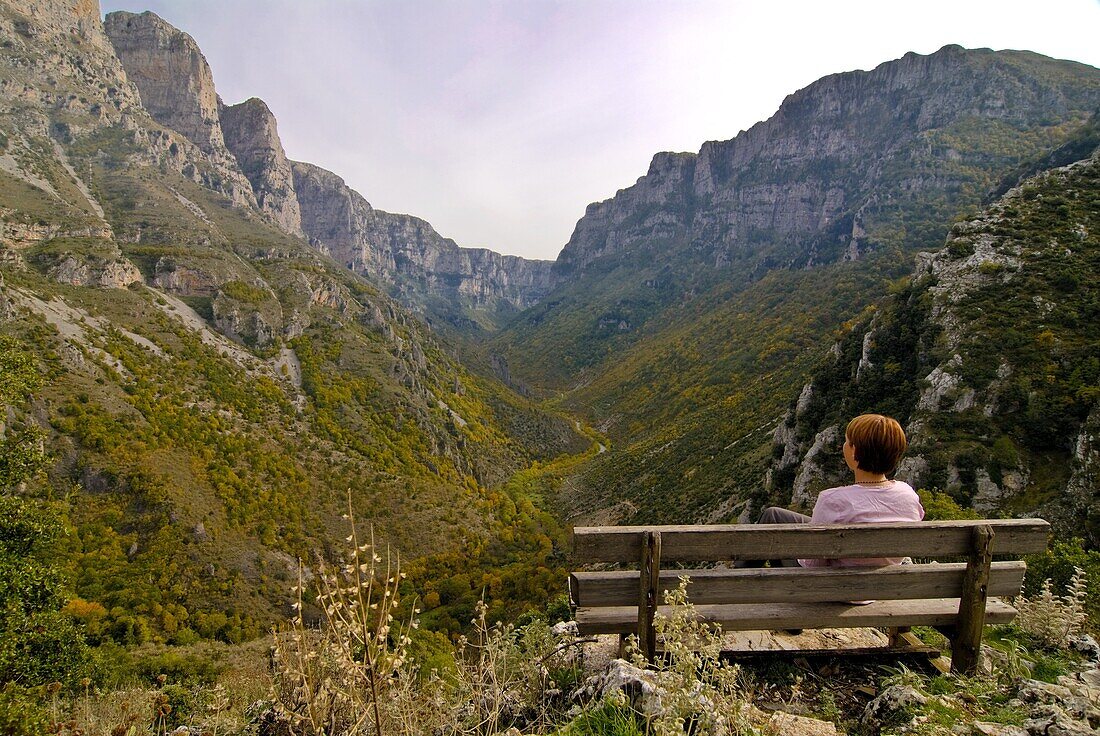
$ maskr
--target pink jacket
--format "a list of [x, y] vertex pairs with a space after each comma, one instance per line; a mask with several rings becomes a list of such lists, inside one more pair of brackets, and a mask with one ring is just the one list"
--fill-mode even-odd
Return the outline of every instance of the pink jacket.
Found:
[[[812, 513], [811, 524], [839, 524], [889, 522], [910, 522], [923, 520], [925, 512], [915, 491], [906, 483], [897, 480], [881, 485], [866, 485], [855, 484], [828, 489], [820, 493]], [[905, 558], [858, 558], [854, 559], [800, 559], [799, 563], [804, 567], [824, 567], [883, 566], [901, 564]]]

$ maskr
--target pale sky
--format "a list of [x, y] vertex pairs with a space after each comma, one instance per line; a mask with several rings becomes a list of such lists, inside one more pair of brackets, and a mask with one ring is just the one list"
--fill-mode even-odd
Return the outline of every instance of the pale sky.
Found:
[[1100, 0], [925, 0], [921, 2], [855, 1], [617, 0], [102, 0], [103, 12], [152, 10], [196, 39], [212, 67], [217, 89], [227, 105], [258, 96], [274, 111], [288, 156], [333, 170], [377, 208], [420, 216], [460, 245], [537, 258], [555, 258], [589, 202], [607, 199], [645, 173], [652, 155], [661, 150], [696, 151], [705, 140], [725, 140], [774, 113], [785, 96], [827, 74], [872, 67], [910, 51], [928, 54], [951, 42], [970, 48], [1024, 49], [1100, 67]]

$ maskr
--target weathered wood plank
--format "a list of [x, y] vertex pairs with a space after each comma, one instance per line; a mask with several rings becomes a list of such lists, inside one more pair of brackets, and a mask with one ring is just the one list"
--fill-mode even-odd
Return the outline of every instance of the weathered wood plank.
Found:
[[[840, 603], [814, 603], [701, 605], [694, 607], [701, 620], [717, 623], [727, 630], [778, 630], [800, 628], [848, 628], [910, 626], [934, 626], [954, 623], [958, 612], [959, 598], [895, 601], [879, 600], [863, 606]], [[632, 633], [637, 627], [637, 606], [588, 608], [578, 607], [575, 617], [581, 634]], [[1016, 616], [1016, 609], [1000, 599], [992, 598], [987, 601], [985, 624], [1008, 623]], [[663, 606], [658, 612], [668, 614]]]
[[[661, 570], [659, 592], [677, 588], [681, 576], [689, 577], [688, 595], [693, 604], [781, 602], [817, 602], [859, 600], [872, 596], [884, 600], [931, 598], [959, 598], [962, 594], [966, 563], [910, 565], [866, 569], [854, 568], [786, 568]], [[639, 571], [576, 572], [571, 575], [570, 589], [577, 605], [587, 607], [632, 605], [638, 599]], [[993, 563], [989, 585], [989, 595], [1009, 597], [1019, 593], [1027, 566], [1021, 561]]]
[[974, 673], [977, 668], [984, 624], [993, 551], [994, 531], [990, 526], [984, 525], [973, 529], [972, 551], [967, 565], [960, 604], [958, 609], [955, 633], [951, 643], [951, 670], [955, 672], [969, 675]]
[[660, 601], [659, 592], [661, 556], [661, 532], [645, 532], [643, 542], [637, 593], [638, 609], [637, 629], [640, 652], [647, 662], [653, 662], [656, 644], [655, 616]]
[[969, 555], [972, 529], [983, 524], [990, 525], [998, 537], [998, 554], [1027, 554], [1046, 550], [1050, 524], [1043, 519], [1011, 519], [923, 522], [889, 524], [819, 525], [790, 524], [774, 525], [747, 525], [575, 527], [573, 538], [574, 560], [578, 563], [601, 562], [636, 562], [640, 557], [642, 532], [659, 531], [662, 535], [662, 557], [665, 562], [688, 562], [710, 560], [815, 558], [822, 559], [908, 556], [926, 558]]
[[775, 658], [789, 661], [792, 657], [821, 658], [843, 657], [847, 659], [856, 658], [872, 658], [887, 657], [892, 658], [913, 657], [923, 660], [931, 660], [939, 657], [941, 653], [939, 649], [924, 644], [918, 640], [916, 644], [904, 640], [895, 645], [890, 645], [875, 647], [843, 647], [804, 649], [763, 649], [741, 650], [722, 650], [719, 655], [722, 659], [738, 661]]

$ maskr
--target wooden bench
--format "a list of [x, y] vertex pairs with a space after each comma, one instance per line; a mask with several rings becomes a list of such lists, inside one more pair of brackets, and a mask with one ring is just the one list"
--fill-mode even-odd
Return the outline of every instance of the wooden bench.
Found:
[[[1022, 560], [992, 562], [993, 555], [1014, 557], [1046, 550], [1050, 524], [1040, 518], [817, 526], [803, 524], [753, 525], [575, 527], [572, 537], [575, 564], [614, 563], [637, 565], [638, 570], [578, 571], [570, 576], [570, 597], [580, 634], [637, 634], [642, 653], [652, 662], [656, 646], [653, 620], [663, 601], [663, 591], [676, 588], [682, 575], [690, 578], [689, 597], [701, 619], [721, 625], [727, 631], [879, 627], [903, 630], [915, 625], [940, 627], [951, 638], [952, 670], [969, 673], [976, 667], [984, 624], [1008, 623], [1017, 613], [1004, 599], [1020, 592], [1026, 566]], [[871, 568], [758, 568], [662, 569], [662, 564], [715, 563], [747, 559], [825, 559], [909, 556], [922, 563]], [[966, 562], [924, 563], [937, 558], [962, 558]], [[861, 606], [843, 602], [873, 598], [875, 602]], [[895, 632], [890, 644], [900, 643]]]

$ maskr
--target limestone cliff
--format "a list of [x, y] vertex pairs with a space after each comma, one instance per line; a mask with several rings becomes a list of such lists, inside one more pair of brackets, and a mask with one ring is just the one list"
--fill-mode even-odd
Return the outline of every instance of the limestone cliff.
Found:
[[160, 123], [181, 133], [207, 153], [224, 148], [224, 141], [218, 117], [217, 97], [211, 70], [193, 39], [150, 12], [140, 14], [118, 11], [105, 16], [104, 28], [131, 81], [135, 83], [140, 91], [143, 106]]
[[294, 189], [293, 174], [278, 134], [276, 119], [264, 102], [256, 97], [235, 105], [220, 107], [219, 114], [226, 146], [235, 157], [242, 171], [251, 183], [258, 205], [285, 233], [302, 236], [301, 215], [298, 200]]
[[210, 67], [194, 40], [187, 34], [175, 28], [152, 12], [137, 14], [117, 10], [106, 17], [103, 26], [129, 78], [140, 91], [142, 105], [157, 122], [185, 136], [207, 156], [223, 179], [223, 190], [235, 203], [255, 206], [256, 202], [249, 182], [241, 172], [235, 159], [226, 146], [219, 117], [219, 103]]
[[908, 201], [949, 198], [973, 184], [972, 165], [967, 159], [976, 136], [1012, 138], [1016, 132], [1089, 113], [1100, 104], [1100, 79], [1093, 68], [1022, 52], [996, 52], [948, 46], [928, 56], [911, 53], [870, 70], [830, 75], [787, 97], [774, 116], [729, 140], [704, 143], [697, 154], [657, 154], [647, 174], [609, 200], [589, 205], [554, 267], [562, 274], [574, 273], [604, 255], [626, 254], [647, 243], [664, 242], [720, 267], [762, 246], [794, 245], [777, 253], [782, 262], [803, 265], [860, 257], [864, 250], [900, 242], [893, 217]]
[[44, 227], [32, 222], [19, 222], [18, 208], [0, 213], [0, 229], [15, 232], [9, 242], [28, 242], [36, 228], [54, 237], [111, 237], [104, 218], [104, 208], [84, 180], [87, 172], [73, 166], [71, 145], [94, 145], [113, 155], [125, 147], [129, 160], [175, 171], [244, 205], [254, 204], [251, 188], [224, 147], [210, 155], [181, 133], [156, 122], [142, 106], [139, 89], [129, 78], [100, 20], [98, 2], [83, 0], [0, 0], [0, 37], [5, 43], [0, 63], [0, 129], [5, 137], [0, 145], [0, 171], [41, 192], [59, 208], [70, 208], [65, 218], [49, 217]]
[[478, 309], [522, 309], [538, 301], [551, 286], [551, 263], [502, 255], [489, 250], [460, 248], [451, 240], [442, 237], [425, 221], [415, 217], [376, 210], [338, 176], [312, 164], [292, 162], [294, 184], [301, 210], [302, 228], [314, 245], [351, 270], [393, 285], [396, 296], [407, 305], [423, 310], [431, 299], [445, 299], [456, 305]]

